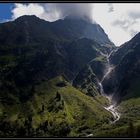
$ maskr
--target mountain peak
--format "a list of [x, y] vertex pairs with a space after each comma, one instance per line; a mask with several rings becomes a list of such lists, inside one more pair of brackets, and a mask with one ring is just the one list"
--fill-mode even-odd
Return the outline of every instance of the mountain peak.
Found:
[[24, 15], [19, 17], [14, 21], [19, 21], [32, 20], [42, 20], [40, 18], [34, 15]]

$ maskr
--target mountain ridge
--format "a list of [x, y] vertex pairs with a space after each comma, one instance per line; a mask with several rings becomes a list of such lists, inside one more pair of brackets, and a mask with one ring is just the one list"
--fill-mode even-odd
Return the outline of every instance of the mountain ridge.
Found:
[[[49, 22], [45, 20], [39, 18], [33, 15], [29, 16], [25, 15], [18, 18], [14, 21], [7, 22], [5, 23], [1, 23], [1, 26], [5, 26], [2, 28], [8, 28], [7, 26], [7, 24], [12, 24], [10, 28], [14, 28], [15, 30], [17, 30], [16, 28], [20, 28], [19, 27], [23, 26], [23, 27], [28, 25], [31, 28], [27, 29], [29, 30], [35, 26], [34, 31], [35, 29], [37, 33], [35, 34], [40, 34], [41, 31], [43, 33], [41, 34], [46, 34], [46, 37], [52, 38], [57, 40], [58, 42], [59, 40], [60, 39], [64, 39], [62, 40], [67, 41], [72, 39], [72, 40], [80, 38], [83, 33], [84, 38], [85, 37], [91, 39], [99, 40], [101, 41], [99, 42], [104, 43], [105, 41], [105, 45], [107, 43], [111, 45], [115, 45], [108, 39], [107, 33], [106, 35], [104, 31], [98, 24], [93, 24], [89, 22], [82, 20], [77, 19], [71, 20], [64, 19], [62, 20], [57, 20], [53, 22]], [[89, 27], [96, 31], [91, 32], [92, 36], [90, 37], [85, 31], [87, 30], [83, 28], [87, 27], [85, 26]], [[98, 29], [102, 30], [98, 32], [101, 33], [98, 35], [96, 32], [98, 31], [95, 30], [97, 26], [98, 26], [97, 30]], [[102, 35], [102, 40], [104, 36], [104, 42], [103, 41], [102, 42], [98, 36], [99, 36]], [[18, 29], [19, 30], [19, 31], [24, 33], [24, 30], [22, 29]], [[35, 28], [39, 28], [39, 30], [38, 32]], [[2, 38], [1, 39], [0, 37], [1, 42], [3, 41]], [[14, 27], [16, 23], [17, 23], [16, 27]], [[34, 40], [37, 40], [37, 38], [34, 38]], [[44, 38], [44, 42], [46, 39], [47, 38]], [[32, 36], [35, 36], [33, 33]], [[5, 38], [6, 38], [6, 36], [2, 37]], [[20, 23], [22, 24], [24, 25], [20, 25]], [[42, 36], [38, 36], [39, 38]], [[9, 33], [8, 36], [10, 36]], [[94, 37], [95, 34], [95, 39]], [[33, 25], [30, 25], [31, 24]], [[9, 26], [11, 25], [8, 25]], [[7, 30], [8, 32], [8, 29]], [[72, 30], [69, 30], [70, 29]], [[97, 39], [96, 37], [97, 36]]]
[[[134, 120], [135, 127], [140, 125], [138, 121], [139, 112], [139, 84], [140, 80], [139, 76], [140, 72], [140, 59], [139, 55], [140, 51], [139, 33], [131, 40], [120, 47], [116, 49], [113, 43], [109, 40], [108, 36], [99, 24], [92, 24], [87, 21], [79, 19], [65, 19], [52, 22], [48, 22], [35, 16], [22, 16], [14, 21], [0, 24], [0, 90], [2, 91], [0, 95], [0, 136], [12, 137], [16, 136], [47, 137], [55, 137], [59, 136], [66, 137], [71, 137], [75, 136], [80, 137], [86, 137], [90, 136], [97, 137], [106, 135], [113, 136], [125, 136], [129, 134], [129, 122]], [[110, 94], [115, 93], [113, 99], [118, 100], [118, 106], [113, 110], [117, 109], [121, 116], [114, 124], [110, 123], [115, 119], [109, 109], [107, 110], [111, 105], [107, 98], [101, 94], [99, 83], [102, 79], [111, 65], [115, 66], [104, 79], [102, 85], [106, 94]], [[136, 112], [136, 116], [132, 113]], [[115, 51], [109, 55], [113, 50]]]

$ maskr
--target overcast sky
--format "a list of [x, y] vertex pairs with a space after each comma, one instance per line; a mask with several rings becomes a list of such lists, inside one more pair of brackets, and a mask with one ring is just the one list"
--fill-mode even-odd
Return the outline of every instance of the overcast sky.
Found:
[[128, 3], [130, 4], [124, 3], [120, 3], [122, 4], [116, 3], [113, 4], [109, 3], [110, 4], [104, 3], [92, 3], [86, 4], [88, 3], [83, 4], [77, 3], [78, 4], [66, 3], [68, 4], [61, 3], [57, 4], [53, 3], [46, 4], [48, 3], [35, 4], [29, 3], [31, 4], [21, 4], [17, 3], [19, 4], [0, 4], [0, 13], [4, 13], [0, 15], [0, 21], [2, 22], [15, 19], [20, 16], [25, 15], [35, 15], [43, 19], [50, 21], [54, 21], [58, 19], [63, 18], [69, 14], [77, 16], [81, 16], [85, 15], [89, 17], [92, 21], [94, 23], [99, 23], [108, 35], [111, 40], [117, 45], [120, 45], [129, 40], [137, 33], [140, 31], [140, 4], [136, 3]]

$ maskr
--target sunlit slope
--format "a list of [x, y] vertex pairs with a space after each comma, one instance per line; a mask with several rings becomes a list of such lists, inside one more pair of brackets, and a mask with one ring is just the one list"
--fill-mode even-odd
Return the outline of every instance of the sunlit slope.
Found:
[[[21, 127], [25, 127], [25, 121], [31, 119], [32, 123], [31, 128], [35, 130], [42, 124], [43, 125], [47, 120], [48, 126], [46, 126], [48, 130], [49, 131], [45, 132], [43, 131], [45, 130], [39, 130], [43, 133], [43, 136], [60, 136], [61, 131], [63, 130], [63, 136], [67, 135], [70, 136], [82, 135], [84, 136], [94, 129], [96, 127], [98, 127], [105, 123], [108, 123], [112, 116], [110, 113], [105, 110], [100, 102], [104, 99], [99, 95], [97, 96], [97, 100], [96, 100], [91, 97], [87, 96], [78, 90], [73, 87], [60, 76], [46, 82], [45, 81], [41, 84], [36, 86], [34, 90], [34, 96], [30, 98], [27, 102], [26, 102], [22, 104], [18, 103], [11, 105], [1, 104], [1, 120], [3, 117], [3, 122], [6, 121], [15, 123]], [[68, 131], [64, 129], [66, 126], [70, 129]], [[51, 124], [51, 129], [50, 127]], [[90, 131], [88, 132], [85, 131]]]

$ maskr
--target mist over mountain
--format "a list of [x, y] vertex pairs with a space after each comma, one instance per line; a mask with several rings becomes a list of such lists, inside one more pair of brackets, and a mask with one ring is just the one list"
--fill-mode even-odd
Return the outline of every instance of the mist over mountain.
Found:
[[[140, 93], [139, 85], [140, 81], [140, 33], [120, 47], [116, 47], [111, 41], [100, 25], [91, 21], [87, 15], [78, 16], [78, 14], [73, 15], [73, 14], [53, 22], [49, 22], [41, 19], [33, 15], [28, 17], [27, 15], [17, 18], [16, 20], [0, 24], [0, 101], [0, 136], [3, 137], [22, 137], [59, 137], [57, 136], [67, 137], [71, 136], [78, 137], [87, 137], [91, 136], [96, 137], [105, 136], [127, 136], [130, 134], [129, 127], [133, 125], [129, 123], [134, 120], [134, 126], [137, 131], [139, 131], [140, 125], [138, 121], [138, 117], [140, 113], [139, 107]], [[112, 104], [112, 100], [117, 102], [117, 106]], [[133, 136], [140, 135], [138, 133], [131, 135]]]

